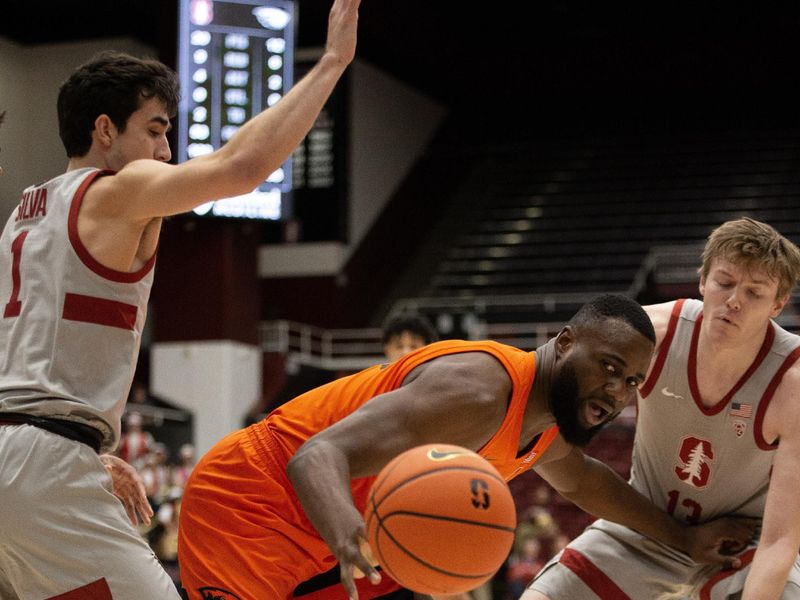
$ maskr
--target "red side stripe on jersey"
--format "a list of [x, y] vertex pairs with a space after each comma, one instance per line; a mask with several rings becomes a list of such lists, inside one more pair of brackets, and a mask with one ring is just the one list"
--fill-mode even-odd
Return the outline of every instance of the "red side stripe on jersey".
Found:
[[[720, 571], [709, 579], [700, 591], [700, 600], [711, 600], [711, 592], [713, 587], [723, 580], [737, 573], [738, 569], [726, 569]], [[756, 549], [752, 548], [739, 556], [742, 562], [742, 568], [747, 566], [752, 562]]]
[[775, 392], [781, 381], [783, 376], [788, 369], [795, 364], [800, 357], [800, 347], [794, 349], [786, 358], [768, 385], [757, 408], [754, 427], [754, 432], [755, 440], [759, 448], [766, 451], [775, 450], [779, 444], [771, 444], [763, 437], [763, 423], [766, 411], [773, 398]]
[[95, 259], [84, 245], [78, 231], [78, 215], [86, 192], [90, 185], [99, 177], [113, 175], [115, 171], [92, 171], [79, 186], [71, 202], [68, 220], [68, 236], [72, 246], [77, 255], [84, 264], [95, 273], [109, 280], [121, 283], [136, 283], [146, 276], [152, 269], [155, 263], [156, 253], [137, 271], [131, 272], [118, 271], [105, 266]]
[[52, 597], [46, 600], [113, 600], [112, 594], [104, 577], [90, 584], [60, 595]]
[[97, 297], [70, 293], [66, 293], [62, 317], [67, 320], [90, 323], [130, 330], [134, 330], [137, 316], [137, 306]]
[[622, 591], [613, 581], [584, 555], [570, 548], [566, 548], [563, 552], [559, 562], [571, 570], [596, 594], [604, 600], [631, 600], [629, 596]]
[[675, 333], [684, 302], [684, 299], [680, 299], [675, 302], [672, 311], [665, 336], [661, 343], [656, 361], [647, 380], [640, 389], [640, 394], [642, 398], [646, 398], [650, 394], [658, 379], [665, 363], [671, 343]]

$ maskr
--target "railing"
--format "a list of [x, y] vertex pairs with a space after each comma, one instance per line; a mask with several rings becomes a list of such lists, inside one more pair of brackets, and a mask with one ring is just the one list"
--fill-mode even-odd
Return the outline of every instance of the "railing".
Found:
[[127, 402], [125, 409], [125, 414], [138, 413], [152, 421], [156, 426], [160, 426], [167, 420], [184, 423], [188, 422], [191, 418], [191, 413], [185, 410], [168, 408], [146, 404], [142, 404], [131, 402]]
[[[487, 315], [528, 309], [544, 314], [573, 314], [591, 295], [580, 293], [539, 295], [512, 295], [489, 297], [446, 297], [401, 299], [390, 310], [389, 318], [408, 312], [445, 316], [450, 320], [461, 318], [457, 337], [473, 340], [489, 339], [530, 351], [545, 343], [559, 332], [565, 320], [522, 321], [494, 323], [485, 320]], [[279, 320], [264, 322], [260, 325], [260, 345], [263, 351], [281, 353], [298, 363], [330, 370], [357, 370], [382, 362], [384, 358], [381, 339], [383, 330], [375, 328], [324, 329], [296, 322]], [[678, 250], [697, 259], [696, 248], [676, 247], [658, 247], [649, 255], [629, 293], [633, 297], [637, 285], [647, 278], [648, 272], [662, 264], [672, 264]], [[777, 320], [778, 324], [790, 331], [800, 334], [800, 314], [791, 307], [800, 305], [800, 291], [793, 294], [791, 303]], [[439, 323], [440, 334], [448, 334], [443, 329]], [[696, 278], [693, 267], [686, 267]]]
[[260, 346], [263, 352], [273, 352], [287, 355], [292, 360], [302, 364], [330, 370], [348, 370], [361, 369], [381, 362], [384, 358], [381, 340], [382, 332], [380, 328], [340, 329], [324, 329], [306, 324], [282, 320], [262, 322], [260, 328]]
[[[330, 370], [358, 370], [385, 361], [382, 346], [382, 332], [381, 328], [325, 329], [290, 321], [277, 320], [260, 323], [260, 346], [262, 351], [285, 354], [292, 362]], [[479, 321], [467, 339], [490, 339], [526, 350], [532, 350], [541, 345], [560, 331], [564, 323], [487, 324]]]
[[646, 287], [651, 273], [659, 283], [691, 282], [697, 280], [697, 269], [700, 264], [703, 244], [690, 243], [686, 244], [664, 245], [654, 246], [649, 250], [636, 274], [628, 292], [631, 297], [637, 297]]
[[[428, 312], [440, 310], [462, 312], [468, 311], [477, 314], [482, 314], [491, 309], [516, 309], [525, 308], [536, 309], [546, 312], [555, 312], [558, 308], [571, 307], [580, 307], [588, 298], [589, 294], [576, 292], [559, 294], [520, 294], [498, 295], [487, 297], [465, 296], [445, 296], [410, 298], [400, 299], [393, 306], [390, 312], [390, 316], [410, 312]], [[591, 296], [600, 294], [593, 292]]]

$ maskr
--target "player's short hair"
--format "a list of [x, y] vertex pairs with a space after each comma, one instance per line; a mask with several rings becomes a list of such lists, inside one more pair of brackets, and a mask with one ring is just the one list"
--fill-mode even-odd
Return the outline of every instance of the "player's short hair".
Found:
[[138, 109], [145, 100], [155, 98], [163, 101], [170, 116], [176, 114], [179, 97], [179, 83], [174, 71], [159, 61], [139, 58], [127, 54], [111, 51], [105, 51], [95, 56], [76, 70], [61, 86], [57, 103], [60, 136], [69, 158], [85, 156], [90, 150], [94, 123], [98, 116], [106, 114], [120, 132], [124, 132], [130, 115]]
[[408, 332], [423, 339], [426, 345], [438, 340], [439, 336], [436, 330], [427, 318], [420, 314], [405, 314], [393, 318], [386, 322], [383, 327], [382, 340], [383, 345], [387, 344], [391, 339], [405, 332]]
[[596, 297], [583, 305], [567, 324], [578, 330], [584, 327], [595, 327], [599, 321], [609, 318], [619, 319], [625, 322], [648, 339], [654, 344], [656, 343], [656, 334], [650, 318], [639, 303], [624, 294], [604, 294]]
[[707, 240], [702, 256], [701, 273], [704, 279], [709, 273], [713, 259], [723, 258], [741, 266], [763, 268], [767, 274], [778, 282], [776, 298], [781, 299], [792, 290], [800, 278], [800, 249], [768, 224], [747, 217], [743, 217], [735, 220], [727, 221], [712, 231]]

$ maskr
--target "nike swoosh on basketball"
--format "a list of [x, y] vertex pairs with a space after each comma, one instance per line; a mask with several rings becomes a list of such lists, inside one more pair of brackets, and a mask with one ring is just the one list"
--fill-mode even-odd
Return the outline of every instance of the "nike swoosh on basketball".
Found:
[[439, 451], [435, 449], [431, 449], [428, 453], [428, 457], [434, 460], [445, 460], [452, 459], [458, 456], [466, 455], [469, 453], [458, 451]]
[[677, 399], [683, 400], [685, 398], [682, 396], [669, 391], [667, 387], [665, 386], [661, 391], [662, 395], [669, 397], [673, 397]]

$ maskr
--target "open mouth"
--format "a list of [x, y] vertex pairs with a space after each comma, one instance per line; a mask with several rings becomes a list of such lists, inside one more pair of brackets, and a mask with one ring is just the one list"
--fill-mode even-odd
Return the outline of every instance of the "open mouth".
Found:
[[591, 400], [587, 402], [585, 412], [586, 420], [591, 426], [595, 426], [604, 423], [611, 411], [604, 403], [602, 403]]

